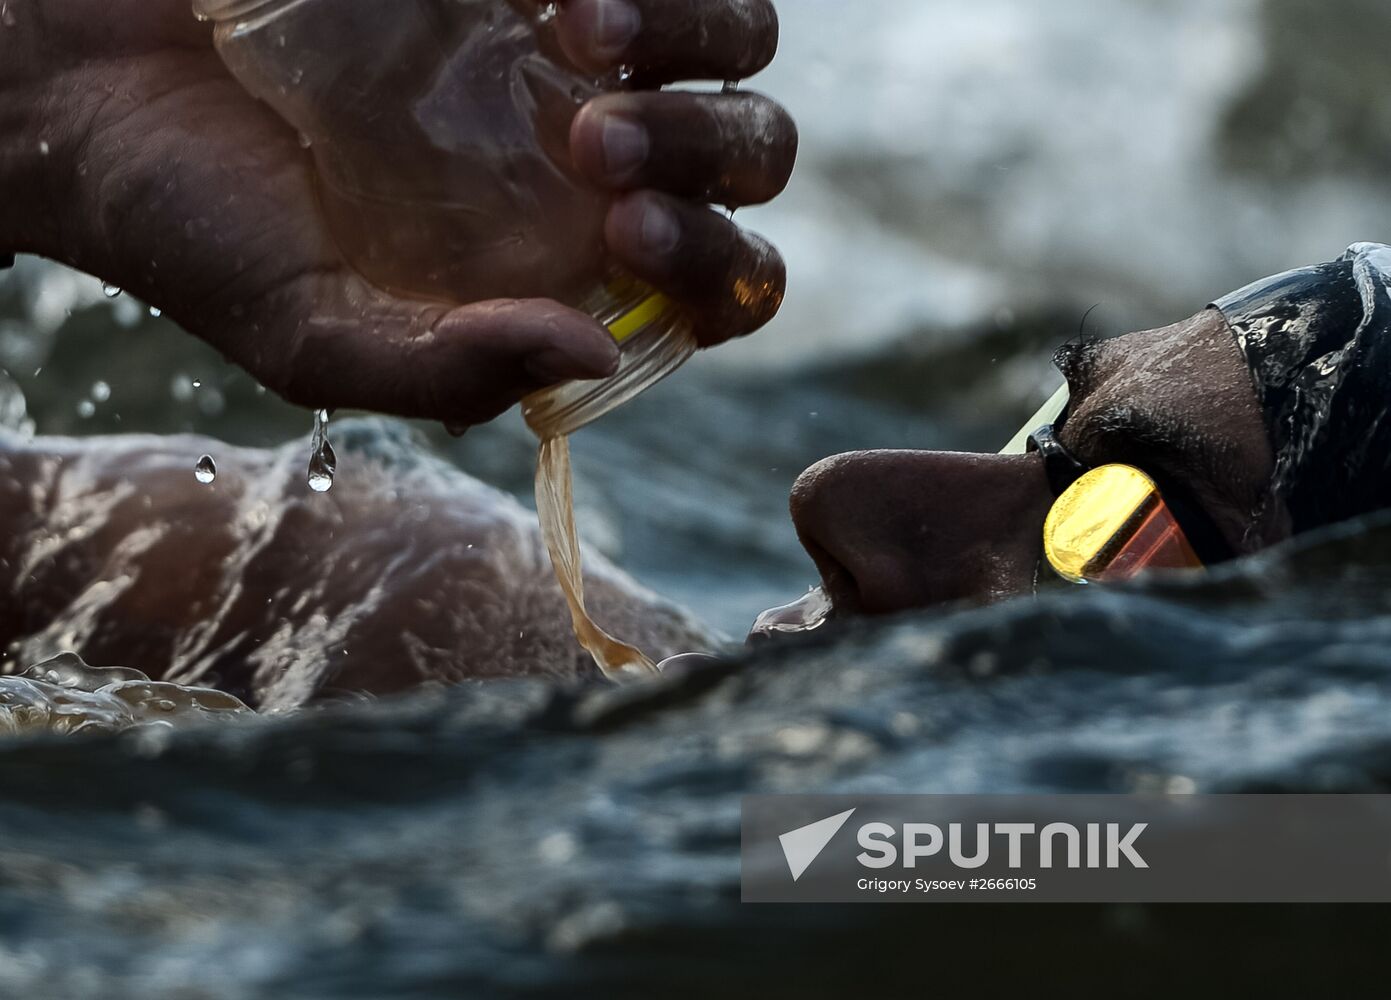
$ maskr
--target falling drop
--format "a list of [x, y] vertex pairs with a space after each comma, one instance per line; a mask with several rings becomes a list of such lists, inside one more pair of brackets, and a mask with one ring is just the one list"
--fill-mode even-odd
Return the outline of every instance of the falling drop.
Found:
[[300, 132], [298, 136], [299, 145], [304, 149], [308, 149], [312, 147], [313, 141], [311, 137], [306, 133]]
[[332, 487], [336, 471], [336, 455], [328, 438], [329, 414], [328, 410], [317, 410], [315, 416], [315, 422], [312, 441], [312, 451], [308, 471], [308, 486], [317, 493], [328, 492]]
[[77, 406], [77, 412], [80, 418], [85, 419], [90, 419], [95, 415], [96, 407], [92, 401], [84, 399]]
[[199, 483], [206, 485], [212, 484], [216, 479], [217, 471], [215, 462], [211, 455], [204, 454], [199, 460], [195, 467], [195, 477]]
[[122, 290], [119, 286], [106, 282], [102, 282], [102, 290], [104, 295], [109, 299], [114, 299], [118, 297], [122, 294]]
[[148, 309], [149, 315], [153, 318], [158, 318], [162, 316], [162, 310], [154, 306], [150, 306]]
[[628, 64], [624, 64], [619, 67], [618, 72], [618, 79], [620, 83], [625, 83], [631, 80], [635, 74], [635, 66]]
[[540, 24], [548, 24], [558, 16], [559, 10], [558, 4], [554, 2], [550, 2], [541, 8], [537, 16], [537, 22]]
[[97, 381], [92, 386], [90, 392], [91, 399], [97, 403], [103, 403], [109, 400], [111, 395], [111, 390], [109, 384], [103, 381]]
[[[736, 80], [726, 80], [723, 84], [721, 92], [726, 95], [737, 93], [740, 86], [740, 81]], [[726, 206], [725, 211], [727, 219], [733, 220], [736, 209], [732, 206]]]

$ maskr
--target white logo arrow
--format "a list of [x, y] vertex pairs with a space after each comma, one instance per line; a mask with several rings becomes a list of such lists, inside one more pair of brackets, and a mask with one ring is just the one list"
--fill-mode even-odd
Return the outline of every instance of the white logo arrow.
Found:
[[779, 840], [794, 881], [798, 880], [825, 848], [849, 818], [856, 810], [852, 809], [780, 835]]

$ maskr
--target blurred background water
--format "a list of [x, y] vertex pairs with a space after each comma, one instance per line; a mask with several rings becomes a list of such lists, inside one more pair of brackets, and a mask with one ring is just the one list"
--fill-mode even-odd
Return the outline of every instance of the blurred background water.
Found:
[[[782, 979], [749, 935], [809, 934], [831, 946], [850, 927], [875, 931], [882, 949], [860, 944], [863, 960], [949, 927], [933, 915], [892, 923], [872, 914], [750, 913], [736, 904], [737, 794], [773, 790], [1128, 790], [1153, 787], [1383, 789], [1387, 780], [1385, 528], [1238, 569], [1225, 588], [1065, 596], [1049, 603], [872, 625], [813, 648], [757, 655], [733, 678], [681, 687], [682, 697], [615, 717], [538, 686], [512, 686], [195, 735], [130, 735], [107, 744], [25, 744], [2, 750], [0, 994], [119, 996], [185, 986], [184, 996], [418, 996], [488, 991], [567, 995], [566, 983], [697, 996], [725, 970], [764, 995], [836, 995], [834, 948]], [[786, 198], [737, 217], [780, 245], [791, 269], [787, 308], [765, 333], [709, 355], [576, 440], [580, 520], [588, 540], [648, 584], [732, 634], [814, 581], [786, 516], [786, 492], [805, 465], [836, 451], [867, 447], [998, 448], [1055, 385], [1050, 351], [1079, 332], [1113, 334], [1173, 322], [1252, 278], [1337, 255], [1348, 243], [1391, 235], [1391, 65], [1384, 57], [1391, 7], [1368, 0], [972, 0], [784, 0], [781, 57], [753, 86], [784, 99], [802, 127], [802, 160]], [[98, 282], [28, 258], [0, 282], [0, 363], [27, 400], [27, 417], [0, 391], [0, 412], [45, 434], [199, 431], [246, 445], [309, 438], [311, 415], [286, 406], [126, 295], [107, 299]], [[535, 444], [514, 415], [456, 441], [427, 428], [430, 445], [472, 475], [527, 496]], [[1177, 940], [1198, 949], [1223, 916], [1186, 923], [1151, 911], [1075, 911], [1035, 940], [1083, 929], [1119, 954], [1146, 954]], [[1343, 915], [1330, 911], [1275, 920], [1309, 946], [1351, 930]], [[1288, 955], [1262, 954], [1267, 974], [1288, 975]], [[671, 967], [699, 954], [700, 974]]]

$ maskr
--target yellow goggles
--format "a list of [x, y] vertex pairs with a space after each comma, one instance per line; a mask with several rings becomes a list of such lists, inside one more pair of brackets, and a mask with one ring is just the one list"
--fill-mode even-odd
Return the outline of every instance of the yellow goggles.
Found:
[[[1117, 464], [1088, 468], [1069, 453], [1053, 436], [1052, 425], [1063, 416], [1070, 399], [1066, 386], [1056, 394], [1004, 450], [1003, 455], [1040, 451], [1057, 498], [1044, 521], [1043, 552], [1054, 572], [1072, 583], [1112, 583], [1131, 580], [1145, 570], [1200, 568], [1205, 564], [1154, 479], [1135, 467]], [[1189, 519], [1200, 527], [1205, 550], [1212, 556], [1223, 551], [1223, 544], [1203, 517], [1190, 512]]]
[[1074, 583], [1113, 583], [1131, 579], [1146, 570], [1200, 568], [1203, 564], [1153, 480], [1139, 469], [1124, 465], [1108, 465], [1086, 472], [1056, 500], [1045, 521], [1043, 536], [1045, 557], [1058, 575]]

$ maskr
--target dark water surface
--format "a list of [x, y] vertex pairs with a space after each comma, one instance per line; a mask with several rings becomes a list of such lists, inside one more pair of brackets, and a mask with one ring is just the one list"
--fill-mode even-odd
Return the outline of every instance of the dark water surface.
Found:
[[[1385, 521], [1265, 556], [1204, 582], [1168, 582], [1133, 591], [1077, 590], [991, 609], [864, 624], [645, 687], [565, 691], [530, 683], [490, 683], [414, 699], [201, 730], [137, 730], [91, 741], [46, 739], [0, 745], [0, 929], [0, 995], [17, 996], [359, 997], [508, 995], [711, 995], [840, 996], [855, 980], [847, 959], [872, 956], [893, 983], [921, 972], [898, 948], [929, 932], [984, 960], [991, 951], [978, 910], [962, 908], [887, 918], [883, 909], [754, 908], [737, 903], [739, 795], [801, 791], [1062, 792], [1319, 790], [1388, 791], [1391, 779], [1391, 521]], [[1222, 926], [1216, 907], [1180, 921], [1177, 909], [1073, 908], [1056, 917], [1025, 906], [996, 917], [1020, 933], [1018, 955], [1080, 930], [1107, 944], [1086, 975], [1103, 976], [1116, 958], [1203, 940], [1196, 928]], [[1264, 956], [1264, 975], [1347, 928], [1346, 912], [1259, 910], [1241, 926], [1299, 933], [1290, 954]], [[793, 936], [822, 948], [783, 951]], [[1247, 945], [1232, 939], [1223, 948], [1235, 959]]]

